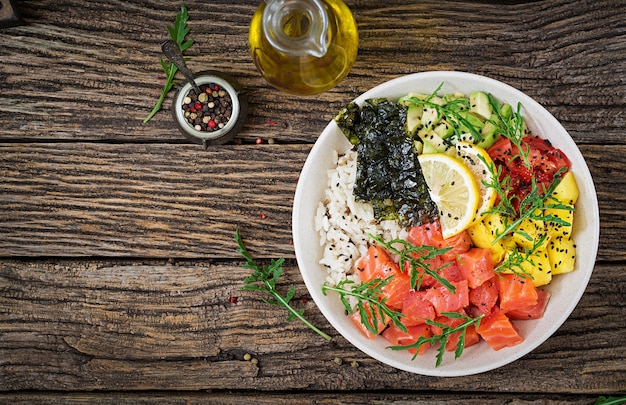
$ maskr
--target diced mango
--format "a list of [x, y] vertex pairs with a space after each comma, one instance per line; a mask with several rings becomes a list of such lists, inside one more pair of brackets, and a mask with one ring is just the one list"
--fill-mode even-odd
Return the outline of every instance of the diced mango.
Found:
[[[546, 234], [545, 224], [544, 221], [528, 218], [524, 218], [513, 234], [512, 238], [516, 243], [519, 246], [526, 249], [532, 249]], [[543, 248], [547, 244], [548, 238], [545, 238], [539, 249]]]
[[551, 239], [561, 236], [565, 238], [570, 238], [572, 231], [574, 216], [574, 206], [566, 204], [570, 209], [562, 209], [550, 208], [544, 210], [544, 216], [551, 215], [564, 221], [570, 225], [565, 225], [557, 223], [553, 221], [546, 221], [545, 223], [548, 236]]
[[508, 237], [504, 237], [496, 243], [493, 243], [499, 232], [504, 231], [504, 222], [502, 216], [499, 214], [487, 214], [480, 220], [467, 229], [473, 244], [478, 247], [483, 248], [488, 248], [491, 250], [493, 262], [498, 263], [502, 261], [507, 251], [515, 247], [515, 243]]
[[579, 191], [574, 175], [571, 171], [568, 171], [562, 178], [552, 194], [552, 196], [561, 202], [565, 204], [574, 205], [577, 200], [579, 195]]
[[552, 278], [551, 265], [546, 249], [541, 249], [529, 257], [529, 261], [522, 262], [522, 268], [531, 276], [534, 286], [536, 287], [549, 284]]
[[575, 267], [576, 247], [574, 242], [571, 238], [557, 237], [549, 242], [547, 250], [553, 276], [556, 274], [561, 274], [573, 271]]

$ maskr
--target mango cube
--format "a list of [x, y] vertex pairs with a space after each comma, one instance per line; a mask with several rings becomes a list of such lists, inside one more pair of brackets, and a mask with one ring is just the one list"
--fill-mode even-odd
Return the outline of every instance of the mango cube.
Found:
[[576, 247], [573, 240], [571, 238], [559, 237], [551, 239], [548, 245], [547, 252], [553, 276], [556, 274], [561, 274], [573, 271], [575, 267]]

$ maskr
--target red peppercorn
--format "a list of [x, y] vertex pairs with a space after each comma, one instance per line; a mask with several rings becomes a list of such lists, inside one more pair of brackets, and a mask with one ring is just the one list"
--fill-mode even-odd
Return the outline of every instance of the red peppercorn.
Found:
[[193, 107], [190, 107], [189, 111], [193, 113], [195, 113], [197, 111], [195, 107], [191, 106]]
[[200, 110], [202, 109], [202, 105], [201, 103], [197, 103], [193, 106], [197, 109], [195, 110]]
[[210, 120], [208, 123], [208, 126], [212, 129], [216, 127], [217, 125], [214, 120]]
[[238, 300], [238, 297], [236, 296], [230, 296], [228, 299], [229, 302], [233, 304], [236, 304]]
[[261, 215], [259, 215], [261, 219], [265, 219], [267, 218], [266, 214], [262, 213], [259, 214]]
[[215, 84], [214, 89], [215, 91], [219, 91], [220, 88], [219, 85]]
[[257, 144], [261, 144], [263, 143], [263, 139], [260, 137], [256, 139], [256, 144], [259, 145]]

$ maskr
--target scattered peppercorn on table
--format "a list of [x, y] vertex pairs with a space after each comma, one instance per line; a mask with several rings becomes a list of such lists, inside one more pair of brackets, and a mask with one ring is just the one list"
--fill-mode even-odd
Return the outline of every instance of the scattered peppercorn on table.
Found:
[[[234, 140], [222, 145], [200, 145], [182, 136], [170, 111], [176, 85], [165, 97], [162, 110], [144, 124], [165, 83], [160, 46], [182, 5], [178, 2], [60, 1], [15, 1], [22, 25], [0, 29], [0, 327], [0, 403], [93, 403], [108, 402], [305, 404], [342, 402], [499, 404], [515, 401], [591, 404], [602, 396], [626, 396], [626, 215], [626, 147], [624, 129], [626, 58], [626, 4], [608, 0], [591, 2], [515, 1], [346, 1], [356, 19], [360, 36], [359, 55], [349, 75], [336, 87], [320, 95], [301, 97], [280, 92], [266, 83], [255, 67], [248, 48], [248, 27], [259, 1], [187, 1], [189, 36], [194, 42], [184, 53], [193, 72], [209, 69], [229, 73], [247, 93], [247, 119]], [[542, 345], [519, 360], [489, 372], [463, 377], [433, 378], [394, 369], [360, 352], [331, 327], [309, 296], [295, 261], [291, 230], [293, 196], [304, 161], [321, 131], [343, 106], [373, 86], [405, 74], [430, 70], [461, 70], [492, 77], [522, 90], [545, 106], [572, 135], [588, 163], [597, 189], [601, 223], [600, 242], [595, 268], [583, 298], [564, 325]], [[237, 249], [236, 228], [250, 253], [261, 265], [284, 257], [283, 272], [275, 287], [284, 293], [294, 286], [292, 305], [332, 338], [329, 342], [300, 322], [290, 320], [284, 307], [268, 305], [259, 293], [242, 289], [250, 272]], [[181, 85], [185, 80], [178, 72], [174, 80]]]

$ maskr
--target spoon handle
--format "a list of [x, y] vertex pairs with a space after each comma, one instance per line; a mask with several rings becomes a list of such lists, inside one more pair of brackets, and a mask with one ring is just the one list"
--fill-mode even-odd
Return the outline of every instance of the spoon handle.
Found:
[[202, 93], [195, 81], [192, 73], [187, 66], [185, 62], [181, 51], [177, 43], [172, 40], [168, 40], [162, 43], [162, 51], [171, 62], [178, 68], [188, 81], [191, 85], [197, 94]]

